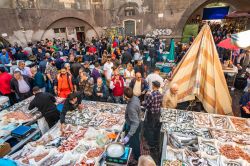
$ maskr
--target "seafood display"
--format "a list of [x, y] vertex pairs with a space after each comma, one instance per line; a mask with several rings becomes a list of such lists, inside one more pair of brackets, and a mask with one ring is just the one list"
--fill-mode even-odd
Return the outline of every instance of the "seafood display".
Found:
[[85, 107], [86, 107], [91, 111], [104, 112], [108, 112], [114, 114], [125, 114], [126, 105], [110, 103], [102, 102], [96, 102], [83, 100], [82, 103]]
[[170, 144], [172, 147], [182, 149], [187, 148], [192, 151], [198, 151], [198, 138], [195, 136], [189, 136], [179, 133], [171, 133], [169, 136], [169, 140]]
[[178, 111], [177, 114], [177, 123], [193, 123], [193, 119], [195, 119], [193, 117], [193, 113], [188, 111]]
[[162, 109], [162, 111], [160, 119], [161, 122], [174, 123], [176, 123], [177, 111], [174, 109]]
[[88, 110], [90, 109], [85, 109], [81, 111], [68, 111], [65, 117], [65, 122], [69, 124], [79, 125], [84, 126], [88, 126], [89, 123], [92, 119], [97, 113], [98, 112], [90, 111]]
[[194, 119], [194, 124], [197, 126], [208, 127], [212, 127], [212, 124], [210, 118], [208, 114], [200, 113], [195, 113], [197, 112], [193, 113]]
[[250, 133], [250, 127], [247, 122], [247, 119], [239, 118], [235, 118], [231, 117], [230, 119], [234, 126], [234, 127], [236, 130], [237, 131], [243, 132]]
[[246, 152], [239, 147], [238, 146], [234, 146], [227, 144], [223, 145], [219, 148], [220, 153], [225, 156], [225, 157], [229, 159], [233, 159], [233, 160], [241, 158], [245, 160], [249, 163], [250, 163], [250, 154], [247, 152]]
[[215, 144], [214, 142], [216, 141], [212, 140], [214, 141], [210, 140], [205, 140], [201, 138], [197, 139], [199, 140], [199, 150], [203, 152], [204, 152], [209, 155], [214, 156], [219, 154]]
[[59, 162], [63, 157], [63, 155], [59, 155], [61, 154], [57, 155], [53, 155], [49, 157], [40, 164], [40, 166], [50, 166], [55, 164]]
[[118, 128], [122, 128], [123, 125], [125, 121], [124, 115], [118, 114], [114, 115], [116, 114], [106, 113], [101, 112], [99, 113], [90, 121], [89, 126], [91, 126], [97, 128], [108, 129], [112, 129], [113, 127], [118, 125]]
[[85, 133], [87, 130], [88, 129], [83, 128], [79, 130], [70, 136], [67, 140], [63, 141], [61, 146], [59, 147], [58, 148], [59, 152], [63, 152], [67, 151], [72, 150], [78, 145], [78, 141], [82, 138], [83, 138]]
[[38, 162], [42, 160], [44, 158], [50, 153], [47, 152], [33, 156], [27, 157], [22, 160], [22, 163], [26, 164], [30, 164], [30, 160], [32, 159], [36, 162]]
[[32, 120], [32, 115], [30, 114], [25, 113], [21, 111], [15, 111], [7, 113], [2, 117], [7, 119], [10, 120], [17, 121], [21, 121], [26, 122]]
[[164, 161], [163, 162], [163, 166], [182, 166], [182, 162], [178, 160], [170, 161], [166, 160]]
[[212, 116], [213, 126], [218, 129], [230, 129], [232, 128], [230, 123], [228, 117], [224, 116]]
[[249, 120], [240, 118], [196, 112], [191, 112], [178, 110], [162, 109], [161, 114], [161, 123], [162, 121], [161, 131], [166, 132], [164, 140], [167, 140], [167, 143], [163, 144], [163, 149], [167, 149], [162, 155], [164, 156], [162, 165], [173, 165], [172, 162], [183, 165], [194, 166], [243, 166], [250, 165], [250, 143]]
[[104, 151], [104, 149], [100, 148], [94, 148], [96, 149], [92, 149], [87, 152], [86, 157], [90, 159], [93, 158], [99, 157]]
[[249, 138], [250, 140], [250, 134], [247, 134], [234, 132], [219, 130], [210, 130], [211, 134], [213, 138], [219, 140], [217, 141], [226, 142], [234, 142], [240, 144], [246, 145], [250, 145]]

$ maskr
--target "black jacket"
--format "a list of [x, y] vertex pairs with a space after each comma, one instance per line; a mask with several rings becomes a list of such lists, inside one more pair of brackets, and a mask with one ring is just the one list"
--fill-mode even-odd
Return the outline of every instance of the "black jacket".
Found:
[[79, 69], [82, 67], [80, 63], [76, 62], [75, 62], [71, 64], [71, 66], [70, 70], [74, 78], [77, 78], [79, 74]]
[[[19, 88], [18, 81], [13, 77], [11, 81], [11, 89], [14, 90], [17, 95], [20, 96]], [[31, 90], [32, 90], [33, 82], [33, 80], [27, 76], [26, 75], [22, 75], [24, 80], [25, 80], [25, 82], [29, 85], [30, 89]]]
[[[141, 82], [141, 92], [146, 91], [150, 90], [149, 89], [149, 86], [146, 80], [144, 79], [142, 79]], [[136, 82], [136, 78], [135, 78], [133, 79], [132, 79], [129, 85], [130, 88], [133, 89], [134, 89], [135, 84]]]
[[122, 64], [126, 64], [131, 63], [132, 57], [131, 53], [128, 51], [126, 51], [122, 56]]
[[45, 118], [47, 122], [48, 120], [48, 119], [52, 118], [52, 115], [54, 120], [55, 118], [59, 120], [59, 112], [58, 112], [55, 104], [56, 100], [54, 96], [49, 93], [45, 92], [41, 92], [36, 94], [34, 99], [31, 102], [28, 108], [30, 110], [31, 110], [36, 107], [37, 109], [38, 107], [38, 111], [40, 111]]
[[78, 99], [76, 104], [75, 105], [71, 104], [68, 98], [66, 99], [64, 104], [62, 112], [60, 114], [60, 121], [61, 123], [65, 123], [65, 117], [68, 111], [72, 111], [76, 110], [79, 104], [81, 104], [82, 98], [82, 97], [81, 93], [78, 93], [77, 95], [77, 99]]

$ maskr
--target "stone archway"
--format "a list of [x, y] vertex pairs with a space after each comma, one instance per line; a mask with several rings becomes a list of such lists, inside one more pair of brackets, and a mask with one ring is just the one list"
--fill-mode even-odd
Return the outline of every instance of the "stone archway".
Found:
[[[189, 6], [184, 12], [182, 15], [180, 20], [177, 25], [178, 29], [176, 30], [176, 34], [180, 36], [182, 36], [182, 34], [184, 27], [186, 24], [190, 16], [197, 10], [202, 7], [204, 7], [209, 4], [214, 2], [218, 2], [218, 0], [197, 0]], [[232, 0], [219, 0], [219, 2], [226, 3], [230, 5], [234, 10], [242, 10], [244, 5], [241, 4], [246, 3], [250, 3], [245, 0], [239, 1], [241, 2], [236, 2]]]
[[77, 17], [61, 17], [50, 22], [50, 23], [45, 29], [45, 30], [42, 35], [41, 38], [42, 39], [46, 38], [46, 35], [47, 37], [49, 33], [52, 34], [51, 36], [53, 37], [53, 32], [52, 32], [54, 28], [62, 28], [71, 27], [71, 30], [75, 31], [75, 27], [85, 27], [85, 37], [90, 38], [89, 36], [93, 36], [98, 38], [99, 37], [98, 33], [94, 27], [88, 22], [84, 20], [83, 19], [76, 16]]

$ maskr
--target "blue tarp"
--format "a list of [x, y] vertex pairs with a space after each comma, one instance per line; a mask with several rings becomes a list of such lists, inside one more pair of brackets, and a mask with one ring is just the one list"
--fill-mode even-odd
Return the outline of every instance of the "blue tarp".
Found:
[[229, 10], [229, 6], [225, 7], [218, 7], [208, 8], [204, 8], [203, 13], [203, 20], [211, 20], [220, 19], [224, 19], [226, 15], [228, 15]]

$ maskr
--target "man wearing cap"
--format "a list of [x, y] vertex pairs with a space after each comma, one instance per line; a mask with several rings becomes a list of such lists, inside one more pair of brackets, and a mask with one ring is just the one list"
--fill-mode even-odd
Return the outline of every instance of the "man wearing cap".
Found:
[[148, 142], [149, 145], [156, 148], [156, 150], [159, 145], [159, 141], [160, 129], [161, 125], [159, 120], [160, 118], [160, 113], [162, 102], [162, 96], [160, 92], [159, 93], [160, 84], [158, 81], [154, 81], [153, 83], [152, 81], [152, 92], [147, 96], [146, 97], [145, 101], [141, 104], [148, 110], [147, 115], [147, 116], [145, 124], [145, 131], [148, 131], [144, 133], [145, 137]]

